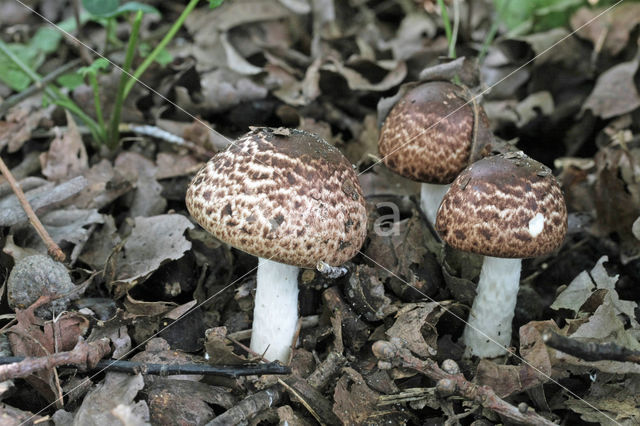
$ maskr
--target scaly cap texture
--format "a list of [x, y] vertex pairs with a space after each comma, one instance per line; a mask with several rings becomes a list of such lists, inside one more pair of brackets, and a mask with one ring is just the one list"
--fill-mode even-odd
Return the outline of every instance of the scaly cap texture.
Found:
[[[479, 105], [475, 114], [473, 104], [466, 99], [461, 88], [449, 82], [436, 81], [422, 84], [408, 91], [393, 107], [386, 118], [382, 127], [378, 143], [379, 152], [386, 166], [396, 173], [415, 181], [437, 184], [449, 184], [470, 163], [488, 154], [492, 140], [488, 119]], [[479, 117], [474, 133], [474, 115]]]
[[365, 240], [367, 217], [364, 198], [354, 169], [345, 157], [334, 147], [318, 136], [301, 130], [257, 128], [236, 140], [229, 148], [213, 157], [195, 176], [187, 191], [186, 202], [189, 212], [199, 224], [217, 238], [252, 255], [295, 266], [313, 268], [320, 261], [336, 266], [352, 258]]
[[484, 158], [465, 169], [455, 180], [443, 200], [437, 214], [436, 229], [445, 242], [455, 248], [488, 256], [511, 258], [526, 258], [539, 256], [551, 252], [561, 244], [567, 231], [567, 212], [564, 198], [559, 185], [549, 168], [525, 155], [520, 151]]

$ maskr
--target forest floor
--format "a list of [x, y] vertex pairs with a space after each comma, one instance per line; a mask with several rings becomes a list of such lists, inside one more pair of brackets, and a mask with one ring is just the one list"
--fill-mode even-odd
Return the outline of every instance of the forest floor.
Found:
[[[0, 326], [0, 355], [29, 357], [23, 361], [0, 359], [0, 424], [121, 425], [162, 424], [335, 425], [640, 424], [640, 1], [468, 0], [441, 1], [432, 0], [246, 0], [124, 3], [109, 1], [2, 0], [0, 8], [0, 155], [9, 170], [0, 175]], [[490, 359], [467, 358], [461, 336], [474, 299], [482, 258], [446, 247], [420, 210], [420, 184], [390, 172], [377, 149], [380, 127], [391, 106], [411, 83], [447, 79], [465, 86], [469, 104], [484, 108], [493, 134], [550, 168], [561, 186], [568, 210], [568, 232], [561, 246], [551, 254], [524, 260], [508, 355]], [[331, 279], [312, 269], [299, 275], [300, 332], [286, 373], [249, 350], [258, 259], [213, 238], [190, 217], [185, 204], [186, 186], [208, 159], [254, 126], [297, 128], [316, 133], [341, 151], [355, 167], [366, 200], [369, 222], [366, 240], [342, 277]], [[19, 202], [10, 177], [14, 177], [52, 241], [43, 239]], [[151, 375], [152, 363], [193, 367], [183, 375]], [[140, 71], [139, 84], [122, 77], [120, 66]], [[114, 359], [136, 362], [114, 372]], [[208, 366], [227, 365], [226, 373], [206, 371]]]

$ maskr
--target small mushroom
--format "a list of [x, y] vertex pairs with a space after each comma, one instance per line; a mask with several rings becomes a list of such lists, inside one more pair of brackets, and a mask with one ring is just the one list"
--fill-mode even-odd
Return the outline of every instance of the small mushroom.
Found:
[[465, 169], [452, 184], [437, 213], [436, 228], [442, 239], [448, 244], [460, 250], [481, 254], [485, 256], [477, 288], [477, 293], [463, 336], [467, 356], [492, 357], [503, 355], [510, 342], [513, 316], [517, 298], [521, 268], [521, 259], [540, 256], [552, 252], [562, 243], [567, 230], [567, 212], [565, 202], [558, 182], [547, 167], [520, 152], [512, 152], [482, 159]]
[[245, 252], [259, 257], [259, 261], [251, 343], [251, 349], [271, 360], [287, 361], [294, 336], [297, 319], [297, 280], [299, 268], [315, 268], [321, 261], [330, 266], [338, 266], [353, 257], [358, 251], [365, 239], [367, 214], [363, 195], [353, 167], [338, 150], [316, 135], [300, 130], [257, 128], [238, 139], [226, 150], [216, 155], [196, 174], [187, 191], [186, 202], [189, 212], [198, 223], [217, 238]]
[[421, 207], [430, 223], [434, 223], [438, 207], [451, 182], [469, 164], [488, 154], [493, 140], [486, 115], [481, 107], [468, 101], [463, 89], [449, 82], [436, 81], [422, 84], [411, 89], [394, 105], [385, 120], [381, 130], [378, 145], [382, 160], [389, 169], [409, 179], [421, 182]]

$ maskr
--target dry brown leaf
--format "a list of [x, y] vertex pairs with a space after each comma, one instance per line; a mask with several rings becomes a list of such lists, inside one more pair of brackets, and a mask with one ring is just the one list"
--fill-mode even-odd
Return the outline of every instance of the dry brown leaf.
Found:
[[35, 107], [25, 103], [16, 106], [10, 110], [6, 117], [6, 121], [0, 120], [0, 152], [6, 147], [9, 153], [16, 152], [21, 149], [24, 143], [30, 139], [33, 131], [44, 121], [48, 121], [55, 107], [54, 104], [44, 109], [40, 106]]
[[621, 115], [632, 111], [640, 106], [640, 94], [634, 80], [634, 76], [638, 68], [638, 58], [631, 61], [618, 64], [612, 67], [600, 75], [593, 90], [583, 105], [583, 110], [590, 109], [594, 115], [607, 119]]
[[64, 134], [57, 126], [55, 129], [56, 136], [50, 145], [48, 152], [40, 154], [40, 159], [42, 170], [42, 174], [52, 181], [59, 181], [63, 179], [67, 179], [78, 175], [88, 168], [88, 159], [86, 150], [80, 133], [74, 119], [67, 109], [66, 111], [67, 128]]
[[185, 230], [195, 227], [186, 216], [177, 214], [167, 214], [150, 217], [137, 217], [130, 236], [126, 239], [122, 248], [113, 258], [114, 265], [110, 265], [106, 274], [109, 278], [110, 286], [118, 296], [123, 296], [126, 290], [145, 280], [148, 276], [159, 268], [165, 261], [178, 259], [183, 256], [185, 252], [191, 248], [191, 244], [184, 236]]
[[[633, 29], [640, 21], [640, 4], [632, 2], [624, 2], [602, 16], [599, 15], [606, 9], [602, 8], [593, 9], [588, 7], [584, 7], [578, 10], [570, 19], [570, 23], [573, 30], [580, 28], [577, 32], [579, 36], [590, 40], [596, 46], [602, 43], [604, 37], [604, 48], [610, 55], [614, 56], [621, 52], [628, 44], [630, 34]], [[594, 19], [597, 15], [599, 19]]]
[[434, 357], [437, 353], [437, 344], [438, 334], [436, 329], [436, 325], [440, 317], [449, 303], [445, 302], [431, 302], [427, 303], [405, 304], [396, 315], [396, 322], [384, 333], [390, 338], [398, 338], [415, 354], [421, 357]]
[[134, 375], [123, 373], [119, 373], [107, 372], [103, 382], [90, 391], [84, 399], [81, 406], [76, 412], [73, 424], [75, 426], [100, 426], [110, 424], [122, 424], [112, 411], [121, 405], [128, 406], [136, 416], [148, 421], [149, 419], [149, 412], [147, 404], [144, 400], [134, 403], [134, 399], [138, 393], [144, 386], [144, 381], [141, 374]]
[[346, 367], [342, 376], [337, 383], [334, 392], [334, 402], [333, 411], [338, 417], [344, 425], [358, 425], [367, 424], [367, 420], [374, 412], [378, 398], [378, 394], [369, 388], [360, 374], [350, 367]]

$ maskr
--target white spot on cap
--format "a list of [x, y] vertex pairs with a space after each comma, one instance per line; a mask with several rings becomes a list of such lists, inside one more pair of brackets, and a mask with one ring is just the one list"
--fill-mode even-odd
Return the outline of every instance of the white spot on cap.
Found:
[[535, 238], [543, 231], [544, 227], [545, 217], [541, 213], [537, 213], [529, 222], [528, 227], [530, 235]]

